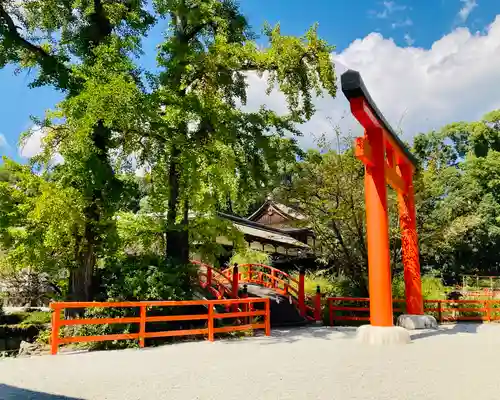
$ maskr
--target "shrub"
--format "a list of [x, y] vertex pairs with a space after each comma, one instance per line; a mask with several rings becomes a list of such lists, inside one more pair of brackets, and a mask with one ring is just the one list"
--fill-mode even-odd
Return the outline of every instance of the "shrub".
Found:
[[230, 265], [239, 264], [263, 264], [270, 265], [270, 258], [267, 253], [252, 249], [248, 247], [247, 248], [243, 248], [234, 253], [230, 261]]
[[98, 270], [98, 279], [100, 283], [100, 296], [102, 301], [129, 301], [152, 300], [181, 300], [190, 299], [192, 294], [191, 289], [193, 280], [196, 279], [196, 271], [192, 265], [175, 265], [167, 264], [164, 257], [153, 255], [143, 255], [139, 256], [128, 256], [122, 259], [108, 260], [104, 267]]
[[[305, 277], [305, 292], [309, 295], [313, 295], [316, 293], [316, 289], [319, 284], [321, 293], [328, 297], [364, 297], [364, 288], [360, 287], [359, 283], [355, 282], [346, 276], [341, 274], [337, 275], [332, 274], [325, 270], [320, 270], [316, 271], [307, 271]], [[294, 273], [294, 279], [298, 280], [298, 273]]]
[[[449, 288], [445, 286], [441, 278], [431, 275], [423, 275], [421, 279], [422, 281], [422, 294], [424, 299], [435, 300], [442, 299], [446, 299], [446, 294], [449, 290]], [[405, 285], [404, 278], [403, 274], [398, 274], [393, 278], [392, 287], [393, 294], [393, 298], [401, 299], [405, 299]]]
[[40, 311], [35, 311], [33, 312], [26, 312], [24, 317], [21, 322], [22, 325], [40, 325], [49, 324], [51, 321], [51, 314], [50, 312]]
[[[154, 255], [136, 255], [108, 261], [99, 271], [98, 275], [101, 289], [100, 300], [105, 301], [184, 300], [192, 298], [192, 284], [196, 277], [195, 270], [192, 265], [168, 265], [163, 257]], [[67, 330], [67, 334], [81, 336], [129, 333], [138, 333], [139, 324], [117, 324], [83, 325]], [[85, 318], [139, 317], [139, 308], [134, 308], [90, 308], [85, 310]], [[109, 341], [86, 344], [91, 349], [101, 349], [137, 347], [137, 341]], [[148, 315], [168, 315], [187, 311], [176, 308], [157, 307], [153, 311], [148, 311]], [[172, 324], [155, 323], [153, 327], [148, 325], [148, 331], [159, 329], [164, 330], [172, 329]], [[181, 321], [179, 325], [188, 325], [191, 321]]]

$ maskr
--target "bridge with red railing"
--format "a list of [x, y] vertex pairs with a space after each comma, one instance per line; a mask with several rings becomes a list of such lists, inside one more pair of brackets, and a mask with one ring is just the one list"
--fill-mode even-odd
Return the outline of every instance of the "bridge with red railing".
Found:
[[[208, 264], [193, 261], [198, 268], [199, 286], [213, 299], [205, 298], [200, 300], [174, 301], [100, 302], [55, 302], [51, 304], [52, 311], [51, 353], [56, 354], [61, 345], [84, 342], [95, 342], [121, 340], [137, 340], [140, 347], [144, 347], [147, 340], [179, 336], [205, 336], [212, 342], [217, 334], [232, 332], [263, 330], [266, 335], [270, 335], [272, 324], [280, 321], [279, 317], [283, 314], [295, 324], [299, 321], [293, 316], [300, 316], [302, 323], [323, 322], [329, 326], [370, 323], [370, 298], [328, 297], [321, 295], [319, 286], [314, 296], [308, 296], [305, 292], [305, 271], [300, 271], [297, 278], [276, 268], [262, 264], [248, 264], [236, 265], [221, 271]], [[488, 322], [500, 321], [500, 300], [488, 299], [462, 299], [458, 300], [424, 300], [425, 313], [433, 315], [440, 323], [465, 321]], [[113, 333], [84, 336], [72, 336], [66, 327], [81, 325], [110, 325], [129, 324], [128, 333]], [[64, 319], [64, 310], [69, 308], [90, 309], [100, 308], [126, 310], [121, 317]], [[393, 319], [406, 312], [406, 300], [394, 299]], [[160, 328], [153, 326], [158, 323], [164, 323]]]
[[[305, 275], [304, 270], [300, 270], [297, 279], [285, 272], [274, 267], [263, 264], [237, 264], [221, 271], [208, 264], [193, 261], [199, 268], [199, 284], [217, 299], [228, 298], [236, 299], [242, 296], [246, 297], [250, 295], [259, 297], [264, 296], [276, 300], [273, 308], [275, 318], [280, 309], [277, 305], [286, 302], [294, 308], [302, 320], [295, 319], [290, 310], [287, 311], [290, 319], [290, 324], [302, 322], [303, 323], [321, 321], [321, 295], [319, 286], [314, 296], [305, 294]], [[280, 308], [285, 310], [284, 305]], [[268, 290], [258, 289], [260, 287]]]

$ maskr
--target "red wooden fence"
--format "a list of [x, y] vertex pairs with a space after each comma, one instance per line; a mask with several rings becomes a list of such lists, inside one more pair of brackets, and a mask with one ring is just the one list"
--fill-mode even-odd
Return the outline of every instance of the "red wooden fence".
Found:
[[[152, 338], [197, 335], [208, 335], [208, 340], [213, 341], [217, 333], [241, 331], [252, 329], [264, 329], [266, 335], [270, 336], [270, 300], [266, 298], [248, 298], [244, 299], [203, 300], [185, 301], [153, 301], [131, 302], [55, 302], [50, 304], [52, 311], [51, 354], [57, 354], [59, 345], [73, 343], [118, 340], [138, 340], [140, 347], [145, 347], [145, 338]], [[128, 334], [115, 334], [92, 336], [86, 336], [60, 337], [59, 332], [61, 327], [77, 325], [123, 324], [134, 323], [139, 324], [139, 332]], [[110, 318], [89, 318], [67, 319], [61, 318], [63, 309], [76, 308], [140, 308], [140, 317]], [[146, 332], [146, 322], [189, 321], [202, 320], [207, 321], [207, 328], [182, 330], [174, 330], [158, 332]], [[181, 306], [207, 306], [207, 314], [155, 316], [147, 316], [147, 308], [158, 307], [179, 307]], [[215, 327], [214, 320], [235, 318], [244, 320], [247, 324], [240, 324], [232, 326]], [[221, 313], [217, 313], [214, 307], [218, 305], [231, 307], [241, 305], [241, 311]], [[250, 317], [264, 316], [263, 322], [251, 323]], [[254, 304], [264, 303], [264, 310], [255, 310]]]
[[[468, 321], [490, 321], [500, 320], [500, 300], [424, 300], [424, 312], [435, 316], [439, 323], [447, 322]], [[333, 326], [335, 321], [370, 321], [369, 315], [352, 315], [361, 312], [369, 314], [369, 298], [330, 297], [326, 299], [328, 308], [330, 325]], [[404, 313], [404, 308], [405, 300], [397, 299], [393, 301], [395, 305], [402, 305], [393, 309], [393, 313]], [[365, 303], [360, 305], [355, 303]], [[352, 303], [346, 305], [344, 303]]]

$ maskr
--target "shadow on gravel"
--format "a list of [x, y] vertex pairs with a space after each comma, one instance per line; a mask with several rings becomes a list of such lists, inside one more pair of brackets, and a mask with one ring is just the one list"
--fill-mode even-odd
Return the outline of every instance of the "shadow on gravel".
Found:
[[348, 339], [355, 336], [356, 328], [354, 327], [302, 327], [300, 328], [278, 329], [271, 330], [271, 337], [263, 337], [261, 343], [263, 345], [270, 345], [280, 343], [294, 343], [301, 340], [314, 339], [322, 339], [326, 340], [339, 339]]
[[419, 333], [412, 334], [411, 337], [412, 340], [424, 339], [424, 338], [443, 335], [453, 335], [463, 333], [472, 334], [476, 334], [479, 328], [483, 324], [465, 323], [456, 324], [449, 328], [447, 326], [446, 328], [441, 326], [434, 330], [431, 330]]
[[58, 395], [35, 391], [20, 388], [4, 384], [0, 384], [0, 399], [5, 400], [42, 400], [84, 400], [80, 398], [70, 397]]

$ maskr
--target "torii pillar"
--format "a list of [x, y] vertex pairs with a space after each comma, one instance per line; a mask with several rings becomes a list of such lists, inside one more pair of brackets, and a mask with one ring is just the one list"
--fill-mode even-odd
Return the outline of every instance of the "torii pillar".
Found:
[[[365, 136], [355, 140], [355, 156], [365, 164], [365, 184], [366, 224], [368, 248], [368, 269], [370, 304], [370, 325], [359, 327], [358, 338], [363, 341], [371, 343], [406, 343], [410, 341], [410, 335], [406, 329], [417, 329], [437, 326], [434, 317], [424, 315], [420, 271], [413, 183], [413, 177], [416, 161], [385, 119], [370, 96], [358, 72], [349, 70], [341, 76], [342, 90], [350, 103], [352, 113], [365, 129]], [[389, 243], [389, 231], [387, 201], [387, 183], [397, 191], [399, 208], [403, 255], [406, 305], [406, 314], [398, 318], [399, 327], [393, 326], [393, 308]]]

